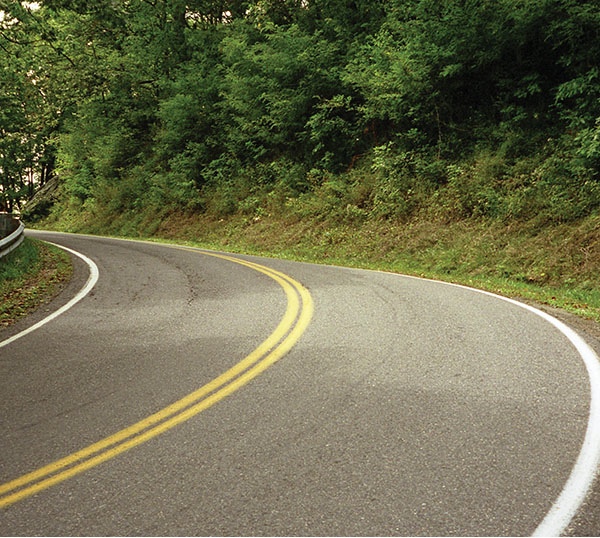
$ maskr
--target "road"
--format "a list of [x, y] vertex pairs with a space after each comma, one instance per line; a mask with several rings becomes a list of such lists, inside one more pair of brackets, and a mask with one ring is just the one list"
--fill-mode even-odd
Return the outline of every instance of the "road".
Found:
[[[35, 236], [69, 247], [91, 259], [100, 276], [90, 292], [52, 321], [0, 348], [1, 432], [0, 455], [0, 535], [356, 535], [532, 535], [556, 503], [582, 450], [590, 413], [591, 383], [582, 357], [568, 338], [547, 320], [517, 305], [467, 288], [391, 274], [239, 256], [216, 257], [213, 253], [156, 244], [35, 231]], [[64, 305], [88, 282], [90, 267], [76, 255], [74, 280], [54, 303], [0, 334], [0, 344]]]

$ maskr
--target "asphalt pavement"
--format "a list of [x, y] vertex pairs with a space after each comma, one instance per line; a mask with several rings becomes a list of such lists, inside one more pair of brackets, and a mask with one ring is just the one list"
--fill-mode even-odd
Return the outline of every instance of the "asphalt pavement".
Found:
[[[98, 280], [89, 293], [53, 320], [0, 349], [0, 510], [0, 535], [227, 536], [531, 535], [554, 508], [572, 473], [589, 431], [591, 389], [589, 374], [579, 351], [555, 325], [521, 306], [466, 288], [399, 275], [200, 251], [159, 244], [35, 231], [35, 236], [66, 246], [86, 256], [98, 269]], [[0, 334], [0, 343], [41, 320], [76, 296], [89, 279], [89, 264], [75, 256], [75, 278], [55, 302]], [[597, 534], [594, 493], [566, 531], [577, 534]]]

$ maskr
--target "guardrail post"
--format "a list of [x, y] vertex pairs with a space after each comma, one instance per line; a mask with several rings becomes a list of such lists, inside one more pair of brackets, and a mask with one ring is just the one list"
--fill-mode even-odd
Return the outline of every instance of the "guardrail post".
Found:
[[24, 238], [24, 225], [18, 220], [12, 216], [7, 214], [0, 214], [0, 258], [1, 258], [18, 247], [22, 242]]

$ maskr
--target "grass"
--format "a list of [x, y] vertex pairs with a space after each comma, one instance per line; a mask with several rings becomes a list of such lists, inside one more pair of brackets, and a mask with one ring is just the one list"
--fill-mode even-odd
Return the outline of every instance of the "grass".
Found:
[[300, 217], [295, 212], [254, 215], [238, 214], [221, 217], [198, 213], [173, 212], [148, 214], [122, 215], [105, 223], [96, 218], [92, 227], [88, 216], [82, 221], [61, 221], [63, 230], [170, 241], [217, 250], [277, 257], [286, 259], [388, 271], [453, 282], [536, 303], [545, 304], [600, 323], [600, 216], [591, 217], [575, 222], [542, 227], [526, 221], [504, 222], [492, 219], [474, 218], [450, 221], [437, 219], [395, 219], [340, 220], [317, 213]]
[[0, 318], [0, 327], [9, 326], [49, 301], [59, 293], [72, 274], [72, 266], [70, 258], [64, 251], [55, 247], [27, 237], [18, 248], [0, 260]]

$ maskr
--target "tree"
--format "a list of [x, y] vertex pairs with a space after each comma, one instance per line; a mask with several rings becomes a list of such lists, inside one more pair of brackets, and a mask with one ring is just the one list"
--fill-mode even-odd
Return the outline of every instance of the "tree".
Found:
[[8, 211], [19, 210], [26, 199], [32, 196], [35, 185], [43, 185], [51, 175], [54, 169], [55, 151], [51, 136], [58, 123], [60, 104], [47, 89], [48, 71], [45, 64], [55, 58], [55, 52], [43, 47], [43, 38], [33, 30], [36, 15], [32, 7], [27, 7], [16, 2], [5, 2], [0, 7], [0, 84], [3, 89], [0, 99], [0, 209]]

